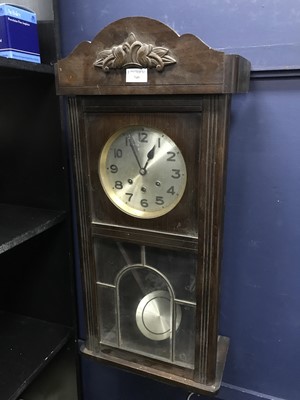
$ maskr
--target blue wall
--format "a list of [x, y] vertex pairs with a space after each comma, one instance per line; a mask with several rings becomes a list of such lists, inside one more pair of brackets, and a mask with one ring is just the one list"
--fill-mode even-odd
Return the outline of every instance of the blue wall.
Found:
[[[107, 24], [117, 19], [133, 15], [143, 15], [158, 19], [174, 28], [179, 34], [194, 33], [212, 47], [230, 52], [235, 51], [249, 58], [255, 71], [274, 69], [296, 70], [292, 78], [284, 71], [275, 78], [253, 76], [249, 95], [236, 95], [233, 101], [230, 135], [227, 192], [226, 200], [220, 323], [220, 333], [231, 337], [231, 344], [224, 375], [224, 385], [216, 398], [226, 400], [283, 399], [288, 400], [298, 400], [300, 396], [300, 187], [300, 15], [299, 0], [232, 1], [228, 0], [162, 0], [158, 2], [147, 0], [141, 2], [109, 0], [64, 0], [60, 5], [61, 36], [63, 56], [68, 54], [81, 40], [90, 40]], [[83, 359], [82, 365], [84, 400], [108, 399], [119, 400], [151, 399], [182, 400], [189, 396], [187, 392], [142, 378]], [[193, 394], [192, 400], [201, 398]], [[81, 324], [80, 331], [83, 337], [84, 332]]]
[[221, 322], [221, 330], [231, 337], [231, 346], [224, 380], [229, 383], [261, 392], [288, 399], [300, 399], [300, 347], [298, 343], [300, 336], [300, 278], [300, 225], [300, 137], [299, 133], [300, 119], [300, 79], [278, 79], [253, 80], [250, 93], [244, 96], [236, 96], [233, 106], [229, 154], [229, 162], [225, 220]]

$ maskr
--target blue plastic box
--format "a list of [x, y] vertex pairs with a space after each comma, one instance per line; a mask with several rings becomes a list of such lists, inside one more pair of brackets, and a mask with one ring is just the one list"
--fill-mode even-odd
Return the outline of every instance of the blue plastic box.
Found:
[[8, 58], [11, 58], [38, 63], [41, 62], [39, 50], [39, 46], [36, 14], [32, 11], [19, 6], [11, 5], [13, 4], [2, 3], [0, 6], [0, 56]]

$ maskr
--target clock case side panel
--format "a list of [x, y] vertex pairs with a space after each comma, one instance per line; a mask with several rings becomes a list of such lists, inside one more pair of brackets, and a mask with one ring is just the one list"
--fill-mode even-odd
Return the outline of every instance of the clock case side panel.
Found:
[[195, 369], [195, 380], [204, 384], [209, 385], [220, 383], [226, 359], [229, 342], [228, 338], [218, 336], [218, 324], [219, 292], [220, 270], [222, 247], [223, 221], [226, 175], [226, 169], [228, 130], [230, 111], [231, 95], [212, 95], [203, 97], [202, 108], [203, 112], [200, 148], [201, 152], [200, 159], [200, 173], [198, 185], [199, 190], [202, 194], [199, 198], [199, 232], [197, 294], [199, 304], [196, 329], [198, 334], [195, 336], [199, 339], [196, 345], [196, 359], [198, 363]]
[[87, 340], [86, 345], [89, 350], [98, 351], [99, 345], [98, 318], [99, 314], [96, 287], [96, 273], [95, 271], [91, 229], [91, 208], [89, 202], [89, 182], [87, 162], [87, 156], [84, 143], [85, 139], [82, 133], [84, 133], [84, 121], [82, 112], [81, 101], [71, 96], [68, 100], [69, 122], [70, 126], [73, 155], [73, 164], [75, 179], [75, 191], [77, 218], [77, 228], [82, 286], [84, 298], [86, 333]]

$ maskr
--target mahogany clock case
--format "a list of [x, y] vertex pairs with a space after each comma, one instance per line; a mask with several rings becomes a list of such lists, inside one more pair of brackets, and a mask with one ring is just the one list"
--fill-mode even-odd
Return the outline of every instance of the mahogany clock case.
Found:
[[[56, 64], [58, 94], [69, 96], [70, 131], [73, 144], [82, 278], [84, 290], [87, 337], [82, 352], [87, 355], [134, 372], [200, 392], [215, 392], [220, 386], [229, 340], [218, 335], [218, 306], [227, 145], [231, 94], [248, 89], [250, 66], [246, 59], [212, 50], [192, 34], [180, 36], [164, 24], [144, 17], [131, 17], [114, 22], [99, 33], [91, 43], [83, 42], [67, 57]], [[142, 126], [163, 132], [175, 143], [183, 157], [186, 168], [186, 186], [182, 197], [176, 206], [157, 218], [138, 218], [123, 211], [112, 202], [104, 189], [99, 176], [99, 161], [108, 141], [121, 129]], [[145, 61], [149, 80], [143, 83], [126, 83], [126, 70], [133, 67], [144, 68]], [[136, 47], [147, 52], [147, 57], [136, 58]], [[144, 151], [151, 160], [153, 146]], [[112, 175], [117, 167], [108, 165]], [[168, 163], [165, 154], [162, 167]], [[132, 181], [130, 176], [126, 177], [127, 182]], [[115, 54], [122, 55], [121, 60]]]

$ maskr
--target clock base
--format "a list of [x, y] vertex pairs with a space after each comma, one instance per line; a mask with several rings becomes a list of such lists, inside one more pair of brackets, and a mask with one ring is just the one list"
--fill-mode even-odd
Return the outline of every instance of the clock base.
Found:
[[[214, 382], [210, 385], [206, 385], [184, 377], [174, 374], [167, 369], [164, 371], [158, 369], [150, 363], [149, 365], [145, 365], [120, 357], [120, 351], [109, 347], [105, 346], [103, 351], [99, 352], [91, 351], [83, 344], [81, 348], [82, 353], [87, 356], [102, 362], [145, 376], [162, 381], [168, 384], [173, 384], [194, 392], [201, 394], [209, 393], [214, 394], [220, 389], [224, 369], [229, 345], [230, 341], [228, 337], [218, 336], [217, 360], [216, 363], [216, 377]], [[135, 360], [137, 357], [133, 357]]]

